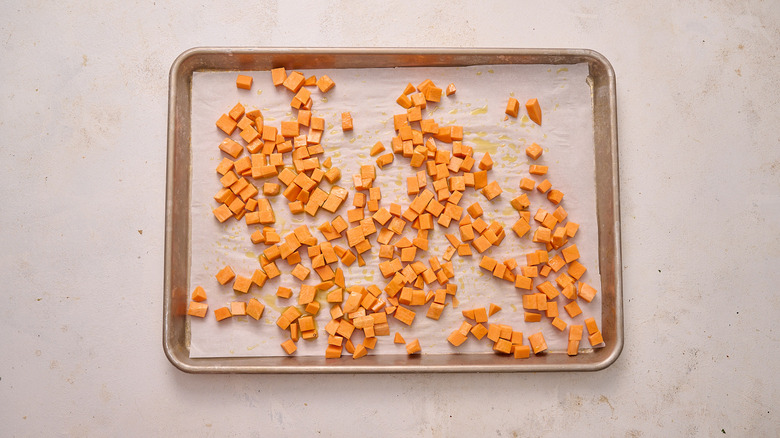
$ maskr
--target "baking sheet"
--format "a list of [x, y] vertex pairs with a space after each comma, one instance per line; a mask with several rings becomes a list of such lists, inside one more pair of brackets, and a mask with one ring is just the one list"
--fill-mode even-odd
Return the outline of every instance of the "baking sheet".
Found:
[[[488, 151], [496, 164], [488, 178], [498, 180], [505, 193], [491, 202], [469, 189], [460, 204], [465, 207], [478, 200], [488, 217], [504, 224], [508, 236], [501, 245], [484, 253], [500, 260], [512, 257], [524, 264], [524, 254], [539, 248], [527, 237], [520, 239], [509, 229], [519, 216], [508, 202], [520, 193], [519, 178], [527, 175], [528, 163], [524, 147], [534, 141], [546, 150], [539, 163], [551, 166], [547, 178], [566, 195], [562, 205], [582, 228], [574, 240], [588, 271], [582, 279], [600, 291], [591, 88], [586, 81], [588, 64], [560, 65], [488, 65], [467, 67], [427, 68], [302, 70], [306, 76], [328, 74], [338, 84], [327, 95], [313, 91], [313, 114], [327, 120], [322, 142], [325, 152], [342, 171], [342, 180], [337, 185], [352, 189], [349, 177], [362, 165], [375, 162], [367, 153], [375, 141], [382, 141], [388, 149], [393, 132], [392, 115], [404, 111], [394, 101], [408, 81], [416, 84], [429, 77], [441, 88], [454, 81], [459, 91], [426, 111], [424, 118], [434, 117], [439, 124], [461, 124], [464, 128], [464, 143], [474, 147], [477, 160]], [[225, 136], [214, 127], [214, 121], [239, 101], [248, 107], [262, 109], [267, 124], [276, 125], [293, 117], [290, 91], [272, 86], [269, 72], [242, 72], [255, 78], [251, 92], [235, 88], [235, 72], [193, 72], [191, 120], [191, 255], [190, 286], [202, 285], [208, 293], [209, 317], [190, 319], [190, 357], [275, 356], [284, 354], [279, 345], [290, 334], [274, 325], [281, 309], [296, 302], [296, 295], [286, 301], [274, 295], [279, 284], [298, 290], [300, 282], [288, 275], [292, 268], [283, 261], [277, 263], [284, 275], [267, 283], [262, 290], [254, 286], [250, 293], [267, 306], [261, 322], [247, 317], [236, 317], [217, 323], [210, 311], [236, 300], [246, 301], [250, 297], [234, 293], [230, 285], [220, 286], [213, 275], [227, 263], [238, 273], [248, 277], [259, 266], [256, 256], [266, 247], [249, 242], [251, 230], [242, 222], [217, 223], [210, 211], [216, 206], [211, 196], [220, 188], [219, 175], [213, 170], [222, 157], [217, 145]], [[490, 322], [508, 324], [527, 335], [542, 330], [551, 351], [564, 351], [567, 337], [550, 325], [546, 317], [541, 323], [523, 323], [522, 292], [476, 267], [481, 257], [476, 253], [471, 257], [453, 257], [460, 308], [447, 307], [438, 322], [425, 317], [427, 306], [412, 307], [418, 313], [411, 328], [390, 317], [391, 332], [400, 332], [407, 341], [419, 338], [424, 354], [491, 353], [493, 343], [472, 339], [455, 349], [445, 339], [463, 320], [460, 310], [496, 303], [504, 309], [490, 318]], [[412, 172], [407, 159], [398, 156], [395, 163], [378, 172], [376, 184], [382, 187], [383, 207], [394, 201], [407, 206], [410, 198], [405, 194], [405, 177]], [[282, 236], [303, 223], [318, 225], [333, 216], [321, 210], [315, 218], [290, 215], [284, 197], [271, 198], [277, 218], [276, 229]], [[504, 111], [509, 95], [521, 101], [537, 96], [542, 106], [544, 118], [541, 128], [524, 118], [504, 120]], [[374, 245], [365, 267], [345, 269], [347, 285], [376, 283], [381, 289], [386, 282], [376, 270], [378, 245]], [[572, 319], [564, 312], [565, 297], [558, 297], [562, 320], [580, 325], [585, 317], [592, 316], [601, 321], [601, 293], [590, 304], [579, 300], [584, 314]], [[428, 253], [418, 252], [419, 261], [434, 255], [440, 258], [448, 244], [438, 225], [430, 234], [431, 244]], [[322, 339], [314, 341], [299, 341], [297, 355], [322, 356], [327, 342]], [[404, 354], [403, 345], [394, 345], [391, 337], [381, 337], [373, 354]], [[356, 129], [347, 135], [340, 131], [340, 112], [351, 111]], [[541, 193], [531, 193], [532, 211], [539, 207], [554, 210]], [[325, 305], [317, 318], [319, 329], [330, 319]], [[336, 212], [345, 217], [353, 196]], [[319, 279], [313, 271], [305, 283], [317, 284]], [[454, 224], [446, 231], [458, 234]], [[404, 236], [414, 236], [408, 226]], [[314, 236], [323, 237], [313, 228]]]

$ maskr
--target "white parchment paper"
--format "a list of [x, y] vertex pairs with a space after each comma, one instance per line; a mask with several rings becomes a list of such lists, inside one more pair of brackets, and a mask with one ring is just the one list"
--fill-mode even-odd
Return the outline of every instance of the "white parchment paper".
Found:
[[[548, 180], [566, 195], [561, 205], [569, 212], [568, 219], [580, 224], [580, 231], [569, 243], [576, 243], [587, 271], [581, 279], [600, 291], [591, 304], [578, 299], [583, 314], [571, 319], [562, 307], [569, 301], [558, 296], [560, 317], [568, 324], [581, 324], [589, 316], [601, 322], [601, 298], [599, 278], [592, 107], [587, 64], [567, 66], [539, 65], [502, 65], [449, 68], [419, 68], [302, 70], [306, 76], [328, 74], [337, 85], [325, 95], [313, 88], [313, 114], [327, 121], [322, 141], [326, 154], [343, 173], [337, 185], [350, 189], [350, 197], [338, 211], [346, 220], [346, 210], [353, 207], [351, 175], [359, 173], [359, 165], [375, 163], [368, 150], [379, 140], [390, 150], [390, 140], [394, 135], [392, 115], [406, 111], [394, 102], [406, 84], [430, 79], [441, 88], [453, 82], [458, 92], [425, 109], [422, 118], [433, 118], [441, 125], [455, 124], [464, 126], [464, 144], [474, 147], [477, 161], [488, 151], [495, 163], [488, 180], [498, 180], [504, 194], [490, 202], [469, 187], [459, 205], [466, 207], [477, 201], [483, 206], [486, 221], [497, 220], [504, 225], [507, 235], [502, 244], [484, 253], [498, 260], [514, 258], [523, 266], [526, 253], [542, 248], [529, 237], [519, 238], [510, 229], [519, 216], [508, 202], [520, 194], [519, 179], [529, 176], [525, 147], [535, 141], [545, 149], [537, 164], [549, 165]], [[200, 284], [208, 293], [209, 312], [206, 318], [190, 318], [191, 357], [261, 356], [285, 355], [279, 344], [290, 336], [274, 324], [285, 307], [296, 304], [300, 282], [289, 274], [293, 268], [284, 261], [276, 261], [283, 275], [266, 283], [262, 290], [253, 284], [250, 294], [236, 294], [229, 285], [219, 285], [214, 276], [223, 266], [230, 265], [237, 274], [249, 276], [260, 266], [257, 258], [266, 245], [254, 245], [248, 237], [256, 228], [231, 219], [222, 225], [212, 216], [213, 196], [221, 186], [215, 168], [224, 155], [217, 147], [226, 136], [214, 126], [217, 118], [241, 101], [248, 109], [261, 108], [267, 125], [279, 126], [281, 120], [293, 120], [298, 113], [289, 106], [293, 94], [282, 87], [273, 87], [269, 72], [240, 72], [255, 77], [251, 91], [235, 88], [236, 72], [195, 72], [192, 80], [192, 182], [191, 237], [192, 243], [190, 289]], [[568, 330], [559, 333], [545, 316], [539, 323], [524, 323], [521, 291], [508, 282], [496, 279], [478, 267], [481, 256], [475, 251], [472, 257], [453, 256], [459, 308], [448, 304], [438, 322], [425, 317], [428, 305], [411, 308], [418, 313], [411, 328], [389, 316], [391, 333], [400, 332], [407, 341], [419, 339], [423, 354], [491, 353], [493, 342], [472, 338], [456, 349], [445, 338], [464, 321], [461, 310], [497, 304], [504, 309], [490, 318], [491, 323], [508, 324], [526, 336], [542, 331], [551, 351], [566, 350]], [[408, 160], [397, 155], [394, 164], [377, 171], [375, 186], [381, 186], [383, 206], [388, 207], [392, 201], [408, 207], [405, 178], [413, 173]], [[280, 195], [270, 199], [276, 215], [275, 229], [283, 236], [302, 224], [308, 224], [317, 239], [325, 240], [315, 226], [335, 217], [322, 209], [315, 217], [290, 215], [286, 199]], [[365, 267], [344, 267], [347, 285], [387, 284], [378, 271], [378, 247], [374, 234]], [[247, 301], [253, 296], [267, 306], [260, 322], [248, 317], [234, 317], [218, 323], [212, 311], [233, 301]], [[324, 355], [327, 334], [323, 329], [330, 317], [323, 293], [318, 294], [323, 307], [316, 319], [321, 336], [313, 341], [299, 341], [297, 355]], [[441, 258], [448, 244], [444, 232], [459, 235], [455, 222], [446, 231], [437, 225], [430, 233], [429, 252], [418, 251], [417, 259], [426, 262], [431, 255]], [[522, 103], [533, 96], [539, 100], [543, 113], [542, 127], [528, 120]], [[393, 344], [393, 336], [380, 337], [376, 348], [369, 354], [405, 354], [404, 345]], [[507, 101], [511, 95], [521, 101], [521, 118], [504, 120]], [[537, 208], [556, 209], [542, 193], [530, 192], [532, 217]], [[355, 131], [343, 133], [340, 126], [343, 111], [351, 111]], [[274, 295], [280, 284], [294, 290], [293, 298], [283, 300]], [[320, 279], [313, 270], [305, 283], [318, 284]], [[407, 225], [404, 235], [411, 239], [417, 232]], [[346, 237], [332, 242], [346, 248]], [[310, 267], [309, 259], [303, 252], [303, 264]], [[452, 150], [450, 144], [438, 142], [438, 146]], [[357, 330], [353, 342], [357, 345], [361, 337]], [[232, 137], [243, 144], [236, 131]], [[580, 347], [590, 347], [585, 338]], [[554, 272], [546, 279], [554, 282]], [[539, 183], [545, 177], [532, 177]], [[546, 280], [539, 277], [534, 286]], [[323, 181], [323, 190], [331, 187]]]

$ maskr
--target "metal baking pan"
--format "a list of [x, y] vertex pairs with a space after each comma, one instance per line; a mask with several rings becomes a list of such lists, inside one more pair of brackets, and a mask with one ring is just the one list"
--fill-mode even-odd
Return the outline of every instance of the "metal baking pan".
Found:
[[[300, 373], [489, 372], [591, 371], [603, 369], [615, 361], [623, 348], [623, 330], [616, 99], [615, 73], [607, 59], [596, 51], [579, 49], [398, 49], [220, 48], [193, 48], [181, 54], [171, 66], [169, 81], [168, 147], [167, 168], [163, 327], [163, 348], [170, 362], [182, 371], [194, 373]], [[544, 64], [564, 65], [588, 63], [591, 84], [596, 166], [596, 181], [600, 276], [602, 288], [602, 317], [601, 328], [606, 347], [570, 357], [563, 352], [537, 355], [525, 360], [515, 360], [492, 354], [420, 355], [369, 355], [356, 362], [349, 355], [336, 360], [317, 357], [190, 358], [186, 312], [188, 300], [190, 265], [190, 122], [192, 74], [196, 71], [268, 70], [280, 66], [292, 69], [411, 67], [432, 66], [440, 67], [500, 64]]]

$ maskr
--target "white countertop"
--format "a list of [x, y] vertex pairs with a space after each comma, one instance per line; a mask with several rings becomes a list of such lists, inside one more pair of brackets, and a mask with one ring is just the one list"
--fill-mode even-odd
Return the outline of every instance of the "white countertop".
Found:
[[[0, 216], [1, 275], [0, 421], [7, 436], [290, 435], [336, 435], [457, 436], [561, 436], [565, 434], [623, 436], [779, 436], [780, 350], [775, 322], [780, 309], [780, 37], [780, 2], [750, 1], [722, 5], [711, 2], [614, 2], [601, 8], [584, 1], [520, 6], [515, 2], [420, 2], [408, 9], [396, 4], [253, 2], [204, 6], [181, 2], [65, 2], [0, 5], [0, 182], [4, 188]], [[617, 76], [626, 348], [613, 366], [595, 373], [410, 375], [185, 375], [166, 360], [161, 346], [168, 68], [179, 53], [195, 46], [470, 47], [571, 47], [596, 49], [611, 61]]]

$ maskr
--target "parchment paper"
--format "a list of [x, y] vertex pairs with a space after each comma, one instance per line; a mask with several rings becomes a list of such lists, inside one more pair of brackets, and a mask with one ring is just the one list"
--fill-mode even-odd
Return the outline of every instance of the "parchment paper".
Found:
[[[359, 165], [375, 163], [368, 150], [379, 140], [390, 150], [390, 140], [394, 135], [392, 115], [406, 111], [394, 102], [407, 83], [417, 84], [428, 78], [443, 89], [452, 81], [458, 92], [423, 111], [423, 118], [433, 118], [441, 125], [458, 124], [464, 127], [464, 144], [474, 147], [477, 161], [488, 151], [495, 163], [488, 180], [498, 180], [504, 192], [491, 202], [469, 187], [459, 205], [465, 208], [477, 200], [484, 209], [486, 223], [496, 219], [504, 225], [507, 235], [502, 244], [484, 253], [501, 261], [511, 257], [525, 265], [525, 254], [540, 248], [528, 235], [519, 239], [511, 229], [519, 214], [508, 203], [521, 193], [519, 179], [528, 175], [529, 160], [523, 150], [534, 141], [545, 149], [537, 164], [549, 165], [546, 177], [533, 177], [538, 183], [545, 178], [566, 195], [561, 205], [569, 212], [568, 219], [580, 223], [580, 231], [569, 243], [576, 243], [587, 271], [581, 279], [600, 291], [591, 303], [578, 299], [584, 314], [571, 319], [562, 307], [569, 301], [558, 296], [560, 318], [568, 324], [581, 324], [589, 316], [601, 322], [601, 300], [598, 259], [592, 102], [586, 63], [564, 67], [551, 65], [502, 65], [447, 68], [349, 69], [303, 70], [304, 76], [328, 74], [337, 86], [325, 95], [313, 88], [313, 115], [325, 118], [326, 126], [322, 141], [326, 154], [343, 173], [337, 185], [350, 189], [350, 197], [337, 212], [346, 219], [346, 210], [352, 208], [352, 175], [359, 173]], [[281, 120], [293, 120], [297, 113], [290, 105], [293, 94], [282, 87], [273, 87], [269, 72], [240, 72], [255, 77], [251, 91], [235, 88], [236, 72], [194, 72], [192, 88], [192, 236], [190, 290], [200, 284], [208, 294], [209, 311], [206, 318], [190, 318], [191, 357], [274, 356], [285, 354], [279, 345], [290, 336], [274, 324], [285, 307], [296, 304], [300, 282], [289, 274], [293, 268], [284, 261], [276, 261], [283, 275], [267, 282], [261, 290], [255, 284], [248, 295], [234, 293], [230, 283], [220, 286], [214, 276], [225, 264], [247, 277], [260, 266], [257, 258], [266, 245], [254, 245], [248, 238], [256, 228], [231, 219], [221, 225], [210, 212], [217, 205], [212, 196], [221, 188], [215, 168], [224, 155], [217, 147], [226, 136], [214, 126], [216, 119], [240, 101], [249, 109], [260, 108], [267, 124], [279, 127]], [[482, 256], [475, 251], [472, 257], [453, 257], [459, 307], [455, 310], [449, 302], [438, 322], [425, 317], [428, 305], [411, 308], [418, 313], [411, 328], [389, 316], [391, 336], [380, 337], [372, 354], [405, 354], [404, 345], [393, 344], [392, 333], [400, 332], [407, 342], [419, 338], [423, 354], [492, 353], [492, 341], [472, 338], [456, 349], [445, 338], [465, 320], [460, 311], [496, 303], [504, 309], [490, 318], [491, 323], [508, 324], [526, 336], [542, 331], [551, 352], [566, 349], [568, 330], [559, 333], [544, 316], [539, 323], [523, 323], [522, 292], [507, 281], [498, 280], [477, 266]], [[411, 199], [406, 193], [405, 178], [413, 173], [409, 160], [397, 155], [394, 163], [378, 171], [374, 185], [382, 187], [381, 207], [397, 201], [406, 209]], [[315, 226], [336, 217], [321, 209], [316, 217], [290, 214], [285, 197], [270, 197], [276, 216], [275, 228], [282, 237], [304, 223], [320, 241], [325, 240]], [[387, 285], [377, 268], [379, 247], [374, 234], [365, 267], [344, 267], [347, 285]], [[247, 301], [253, 296], [267, 306], [260, 322], [248, 317], [234, 317], [218, 323], [212, 311], [233, 301]], [[322, 308], [316, 318], [320, 335], [315, 341], [299, 341], [297, 355], [323, 355], [328, 342], [324, 326], [331, 319], [323, 292], [318, 293]], [[426, 262], [434, 254], [441, 260], [448, 243], [443, 229], [435, 224], [428, 252], [417, 251], [417, 259]], [[533, 96], [539, 99], [543, 114], [542, 127], [528, 120], [522, 103]], [[507, 101], [511, 95], [521, 102], [521, 118], [504, 120]], [[538, 208], [555, 209], [542, 193], [530, 192], [532, 217]], [[354, 132], [342, 133], [340, 114], [350, 110], [354, 120]], [[277, 298], [275, 292], [281, 284], [295, 291], [291, 299]], [[304, 283], [317, 285], [319, 278], [313, 270]], [[417, 232], [407, 225], [404, 235], [411, 239]], [[460, 236], [455, 222], [445, 231]], [[332, 242], [346, 248], [346, 237]], [[362, 335], [356, 330], [353, 343], [361, 342]], [[303, 252], [302, 263], [310, 268], [308, 256]], [[438, 142], [438, 146], [451, 150], [451, 144]], [[232, 138], [243, 144], [237, 129]], [[330, 185], [324, 180], [321, 187], [328, 192]], [[590, 347], [585, 338], [580, 348]], [[547, 280], [553, 281], [557, 274], [551, 273]], [[284, 162], [292, 164], [288, 153]], [[534, 286], [546, 279], [539, 277]]]

